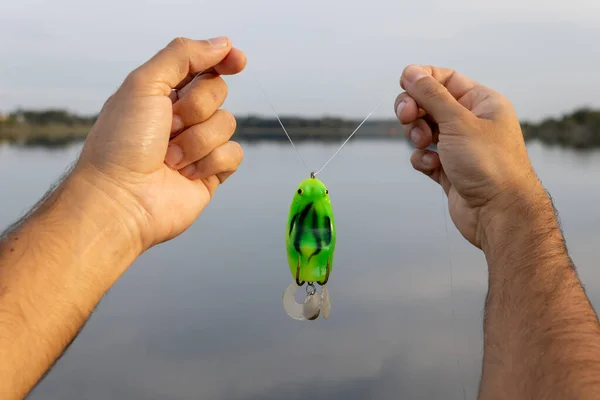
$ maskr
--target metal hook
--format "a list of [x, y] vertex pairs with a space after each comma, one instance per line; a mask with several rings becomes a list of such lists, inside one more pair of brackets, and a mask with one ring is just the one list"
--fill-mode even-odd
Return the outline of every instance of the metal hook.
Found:
[[330, 273], [331, 267], [330, 269], [330, 264], [329, 260], [328, 260], [326, 268], [326, 276], [323, 282], [317, 282], [320, 286], [324, 286], [328, 281]]

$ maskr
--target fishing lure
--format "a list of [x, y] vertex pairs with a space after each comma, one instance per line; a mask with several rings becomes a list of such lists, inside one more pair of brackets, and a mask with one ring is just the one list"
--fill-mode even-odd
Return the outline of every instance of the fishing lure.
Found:
[[[324, 183], [311, 173], [311, 177], [304, 180], [299, 184], [291, 202], [286, 228], [286, 241], [287, 257], [290, 271], [294, 280], [284, 293], [283, 302], [285, 311], [293, 318], [312, 320], [318, 318], [321, 309], [326, 320], [329, 316], [330, 308], [330, 302], [326, 284], [329, 278], [333, 264], [336, 237], [335, 222], [329, 192]], [[300, 304], [295, 301], [296, 289], [304, 285], [306, 283], [307, 296], [304, 302]], [[321, 296], [317, 297], [314, 283], [318, 283], [322, 288]]]
[[[329, 280], [333, 264], [336, 241], [335, 221], [329, 191], [323, 182], [316, 177], [337, 155], [351, 138], [378, 108], [382, 104], [383, 98], [342, 144], [324, 165], [317, 172], [310, 172], [310, 177], [303, 180], [297, 187], [290, 206], [285, 232], [287, 257], [289, 268], [294, 280], [283, 293], [283, 303], [284, 309], [290, 317], [299, 320], [316, 320], [321, 313], [325, 320], [329, 318], [331, 303], [329, 293], [326, 285]], [[254, 76], [256, 82], [277, 119], [281, 127], [307, 170], [310, 170], [295, 145], [258, 79]], [[306, 296], [301, 304], [296, 301], [296, 294], [298, 287], [302, 287], [306, 283]], [[321, 295], [317, 294], [315, 283], [321, 286]]]
[[[376, 107], [366, 117], [319, 170], [315, 172], [310, 172], [310, 177], [303, 180], [297, 187], [291, 203], [285, 232], [287, 257], [290, 271], [294, 280], [283, 293], [283, 303], [284, 309], [290, 317], [300, 320], [316, 320], [321, 312], [324, 318], [328, 319], [331, 307], [330, 299], [326, 284], [329, 280], [333, 264], [334, 252], [336, 245], [336, 233], [334, 216], [328, 189], [323, 182], [316, 177], [337, 155], [352, 137], [379, 107], [383, 103], [383, 98]], [[287, 137], [298, 156], [308, 171], [310, 170], [299, 152], [256, 76], [253, 73], [254, 78]], [[296, 302], [296, 292], [298, 287], [302, 287], [306, 283], [306, 296], [302, 303]], [[317, 296], [316, 283], [322, 287], [321, 294]]]

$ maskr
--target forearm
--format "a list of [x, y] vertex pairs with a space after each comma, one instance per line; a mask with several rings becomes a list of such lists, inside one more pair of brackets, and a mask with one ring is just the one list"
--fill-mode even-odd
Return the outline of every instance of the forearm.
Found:
[[61, 354], [77, 334], [104, 294], [125, 270], [139, 252], [139, 247], [131, 230], [122, 221], [115, 217], [118, 205], [102, 197], [111, 197], [86, 180], [76, 176], [64, 182], [21, 224], [6, 235], [0, 243], [0, 398], [5, 399], [23, 398]]
[[535, 195], [513, 205], [508, 212], [497, 216], [490, 222], [483, 248], [489, 265], [489, 290], [486, 302], [484, 322], [484, 357], [480, 395], [480, 399], [509, 398], [513, 399], [546, 398], [598, 398], [600, 394], [600, 329], [597, 317], [586, 296], [568, 254], [550, 199], [540, 189]]

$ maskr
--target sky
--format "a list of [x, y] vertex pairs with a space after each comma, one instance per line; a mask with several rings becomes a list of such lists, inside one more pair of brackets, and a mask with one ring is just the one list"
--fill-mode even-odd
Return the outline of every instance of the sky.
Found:
[[393, 118], [393, 101], [401, 91], [398, 81], [403, 69], [408, 64], [430, 64], [455, 69], [502, 93], [511, 100], [522, 120], [536, 121], [549, 116], [559, 116], [581, 106], [600, 107], [600, 2], [596, 0], [483, 0], [371, 1], [309, 0], [141, 1], [9, 0], [0, 3], [0, 111], [10, 111], [16, 108], [66, 108], [74, 112], [89, 114], [97, 113], [107, 97], [111, 95], [128, 73], [177, 36], [201, 39], [225, 34], [248, 55], [248, 68], [239, 75], [226, 77], [230, 93], [223, 107], [238, 115], [273, 116], [253, 76], [259, 80], [279, 114], [313, 117], [332, 116], [363, 118], [384, 100], [372, 117]]

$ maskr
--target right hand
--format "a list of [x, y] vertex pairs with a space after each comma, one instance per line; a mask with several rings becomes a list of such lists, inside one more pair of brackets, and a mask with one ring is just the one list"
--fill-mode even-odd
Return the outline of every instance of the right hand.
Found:
[[[510, 102], [500, 94], [452, 70], [429, 66], [425, 67], [410, 65], [403, 72], [400, 83], [405, 92], [397, 97], [394, 108], [408, 138], [416, 148], [411, 157], [413, 167], [442, 185], [448, 197], [451, 218], [463, 236], [475, 246], [482, 248], [487, 226], [498, 215], [523, 198], [531, 199], [545, 193], [530, 163], [518, 118]], [[425, 148], [432, 144], [437, 144], [438, 153]]]

